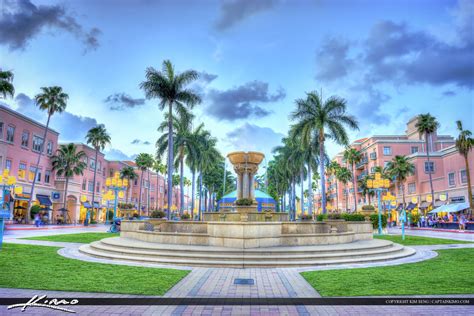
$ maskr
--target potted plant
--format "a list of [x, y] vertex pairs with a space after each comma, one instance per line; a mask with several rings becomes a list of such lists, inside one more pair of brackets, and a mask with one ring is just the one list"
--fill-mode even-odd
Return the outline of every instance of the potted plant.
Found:
[[311, 215], [307, 214], [303, 214], [299, 216], [299, 219], [302, 221], [312, 221], [313, 219], [313, 217]]
[[164, 212], [161, 210], [156, 210], [152, 211], [152, 212], [150, 216], [152, 218], [165, 218], [166, 216], [165, 212]]
[[191, 219], [191, 215], [187, 212], [184, 212], [181, 216], [181, 220], [189, 220]]

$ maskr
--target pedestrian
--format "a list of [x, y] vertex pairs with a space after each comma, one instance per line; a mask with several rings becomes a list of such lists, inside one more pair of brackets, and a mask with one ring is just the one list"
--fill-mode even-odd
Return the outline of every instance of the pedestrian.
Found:
[[465, 228], [466, 224], [466, 217], [463, 215], [462, 214], [459, 220], [459, 229], [460, 231], [464, 231], [466, 227]]
[[40, 217], [39, 213], [36, 213], [34, 217], [34, 222], [36, 227], [39, 227], [40, 225]]
[[422, 215], [421, 218], [421, 227], [425, 227], [426, 225], [426, 219], [424, 215]]

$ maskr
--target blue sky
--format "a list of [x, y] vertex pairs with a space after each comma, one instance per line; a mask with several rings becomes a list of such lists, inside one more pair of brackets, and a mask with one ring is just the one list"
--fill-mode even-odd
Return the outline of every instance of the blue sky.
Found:
[[[141, 152], [155, 153], [154, 143], [158, 137], [156, 129], [163, 118], [155, 100], [146, 100], [138, 85], [143, 81], [146, 67], [160, 68], [163, 59], [170, 59], [178, 70], [195, 69], [203, 75], [193, 87], [203, 95], [203, 103], [196, 108], [196, 123], [203, 122], [219, 140], [218, 144], [223, 154], [233, 150], [260, 150], [268, 155], [287, 131], [290, 123], [288, 116], [294, 108], [294, 100], [313, 90], [322, 91], [324, 97], [337, 95], [347, 100], [349, 112], [360, 121], [360, 131], [351, 133], [351, 140], [375, 134], [403, 134], [407, 120], [420, 113], [429, 112], [438, 117], [441, 133], [456, 135], [455, 121], [461, 119], [467, 129], [473, 129], [473, 92], [474, 70], [473, 1], [432, 1], [428, 0], [376, 1], [325, 1], [241, 0], [219, 1], [126, 1], [122, 0], [78, 1], [20, 1], [2, 0], [3, 10], [0, 14], [0, 68], [15, 71], [16, 98], [5, 103], [41, 121], [45, 117], [34, 108], [31, 100], [42, 86], [60, 85], [70, 96], [66, 113], [53, 117], [52, 126], [60, 131], [64, 141], [82, 141], [88, 129], [98, 123], [105, 124], [112, 137], [112, 145], [107, 149], [109, 158], [126, 158]], [[333, 156], [341, 147], [329, 144], [328, 153]]]

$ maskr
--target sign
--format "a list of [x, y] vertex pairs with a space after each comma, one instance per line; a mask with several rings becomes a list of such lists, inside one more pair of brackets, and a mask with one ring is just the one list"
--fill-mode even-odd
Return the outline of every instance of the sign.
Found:
[[426, 201], [430, 203], [432, 202], [432, 196], [431, 195], [427, 195], [426, 197]]
[[417, 204], [418, 202], [418, 198], [416, 197], [412, 197], [411, 201], [413, 204]]
[[59, 200], [60, 198], [60, 193], [58, 192], [52, 192], [52, 199]]
[[447, 195], [445, 194], [440, 194], [439, 196], [439, 200], [444, 202], [445, 201], [447, 200]]
[[459, 196], [455, 197], [451, 197], [451, 202], [456, 203], [460, 203], [465, 202], [465, 197], [463, 196]]

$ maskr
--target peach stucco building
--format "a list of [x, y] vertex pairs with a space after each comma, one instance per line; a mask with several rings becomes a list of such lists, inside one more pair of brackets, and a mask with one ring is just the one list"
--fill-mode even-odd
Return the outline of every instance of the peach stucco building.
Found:
[[[384, 167], [397, 155], [406, 155], [415, 166], [415, 174], [407, 179], [404, 189], [407, 203], [416, 198], [418, 207], [423, 208], [428, 207], [427, 197], [430, 193], [429, 172], [432, 174], [434, 193], [435, 206], [440, 204], [468, 201], [467, 178], [464, 158], [458, 152], [455, 147], [455, 139], [451, 136], [433, 133], [429, 139], [430, 165], [427, 161], [427, 150], [424, 138], [420, 136], [415, 127], [417, 120], [416, 116], [409, 121], [404, 135], [377, 135], [355, 141], [350, 146], [360, 151], [363, 157], [361, 161], [356, 165], [355, 175], [357, 180], [374, 173], [377, 166]], [[354, 210], [353, 195], [352, 191], [356, 189], [356, 196], [359, 207], [368, 203], [369, 197], [362, 194], [356, 183], [355, 189], [351, 182], [346, 187], [332, 176], [327, 178], [328, 192], [328, 201], [333, 209], [345, 209], [347, 200], [348, 210]], [[332, 159], [352, 170], [351, 166], [347, 165], [343, 158], [343, 153], [339, 153]], [[397, 196], [398, 203], [402, 202], [400, 189], [393, 186], [390, 191]], [[470, 166], [474, 165], [474, 155], [472, 152], [469, 156]], [[471, 167], [470, 174], [474, 180], [474, 171]], [[447, 197], [446, 201], [439, 200], [442, 195]], [[338, 205], [336, 205], [336, 186], [337, 188]]]

